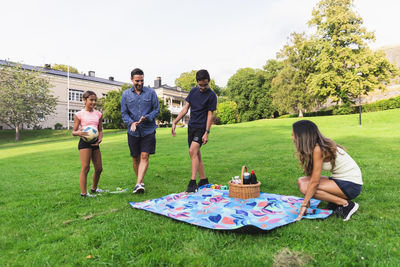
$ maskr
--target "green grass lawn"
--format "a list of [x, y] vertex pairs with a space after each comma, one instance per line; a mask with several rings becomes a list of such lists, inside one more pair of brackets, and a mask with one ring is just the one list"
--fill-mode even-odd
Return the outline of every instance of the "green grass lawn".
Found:
[[[400, 185], [398, 176], [400, 152], [400, 109], [387, 111], [363, 114], [363, 127], [358, 127], [358, 115], [323, 117], [310, 118], [319, 126], [322, 133], [343, 145], [360, 166], [365, 184], [362, 193], [356, 200], [361, 205], [359, 210], [347, 223], [333, 216], [323, 220], [304, 220], [267, 232], [251, 234], [215, 231], [197, 227], [148, 212], [130, 208], [128, 201], [142, 201], [184, 191], [190, 176], [190, 162], [188, 154], [186, 129], [178, 129], [176, 138], [171, 137], [170, 129], [161, 128], [157, 132], [157, 153], [150, 158], [150, 164], [145, 180], [147, 192], [143, 195], [133, 195], [129, 193], [103, 195], [95, 198], [81, 198], [78, 180], [80, 164], [77, 146], [78, 140], [65, 131], [51, 131], [23, 132], [20, 143], [14, 143], [12, 133], [0, 130], [0, 265], [109, 265], [252, 266], [272, 266], [275, 257], [284, 249], [290, 250], [296, 259], [309, 259], [308, 265], [321, 266], [400, 266]], [[296, 183], [302, 172], [293, 154], [294, 148], [291, 139], [291, 124], [298, 119], [281, 119], [277, 120], [264, 120], [225, 126], [214, 126], [210, 135], [210, 142], [201, 149], [207, 173], [213, 183], [226, 184], [231, 177], [239, 174], [243, 164], [256, 171], [257, 177], [262, 183], [262, 192], [300, 196]], [[101, 146], [104, 168], [99, 187], [114, 190], [119, 187], [132, 189], [135, 181], [125, 132], [108, 131]]]

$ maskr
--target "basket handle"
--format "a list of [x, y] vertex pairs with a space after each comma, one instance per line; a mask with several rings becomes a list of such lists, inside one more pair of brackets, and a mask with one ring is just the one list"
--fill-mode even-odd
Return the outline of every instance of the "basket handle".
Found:
[[242, 167], [241, 174], [241, 184], [243, 184], [244, 180], [244, 172], [247, 172], [247, 168], [244, 164]]

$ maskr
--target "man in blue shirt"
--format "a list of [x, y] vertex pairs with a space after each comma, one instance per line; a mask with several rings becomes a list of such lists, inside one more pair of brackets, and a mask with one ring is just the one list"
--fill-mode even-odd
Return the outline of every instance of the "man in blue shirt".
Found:
[[157, 126], [155, 120], [160, 112], [158, 97], [153, 89], [143, 86], [144, 82], [144, 72], [140, 69], [136, 68], [131, 73], [131, 80], [133, 84], [133, 87], [124, 91], [121, 98], [121, 114], [123, 121], [128, 127], [128, 142], [133, 162], [133, 168], [137, 178], [137, 181], [133, 193], [144, 193], [145, 189], [143, 180], [149, 164], [149, 155], [155, 153], [155, 149], [156, 143], [155, 134]]
[[[186, 99], [186, 103], [184, 107], [173, 123], [171, 131], [172, 135], [176, 136], [175, 130], [177, 122], [186, 115], [190, 107], [190, 118], [188, 128], [188, 137], [189, 153], [191, 160], [191, 167], [192, 175], [186, 191], [188, 193], [196, 191], [198, 187], [209, 183], [204, 171], [204, 165], [202, 161], [200, 149], [202, 145], [207, 143], [213, 118], [213, 113], [216, 109], [217, 103], [217, 98], [215, 93], [209, 88], [210, 77], [207, 70], [200, 70], [196, 73], [197, 87], [192, 88]], [[200, 177], [200, 181], [198, 185], [196, 184], [196, 180], [197, 172]]]

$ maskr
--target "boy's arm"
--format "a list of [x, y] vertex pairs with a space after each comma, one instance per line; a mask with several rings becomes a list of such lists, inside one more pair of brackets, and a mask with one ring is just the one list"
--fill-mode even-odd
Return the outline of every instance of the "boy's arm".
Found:
[[182, 119], [187, 113], [190, 107], [190, 103], [188, 102], [187, 101], [185, 105], [177, 117], [173, 122], [172, 125], [171, 132], [173, 136], [176, 136], [175, 130], [176, 126], [176, 123], [180, 121], [180, 119]]
[[213, 111], [210, 111], [209, 109], [207, 116], [206, 130], [202, 138], [203, 144], [206, 144], [208, 141], [208, 136], [210, 132], [211, 124], [212, 126], [213, 115]]

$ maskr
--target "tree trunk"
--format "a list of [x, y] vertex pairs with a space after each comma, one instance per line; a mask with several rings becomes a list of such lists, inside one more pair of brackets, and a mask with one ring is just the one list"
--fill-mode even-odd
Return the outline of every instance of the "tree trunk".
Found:
[[17, 125], [15, 129], [16, 130], [15, 135], [15, 141], [18, 142], [19, 140], [20, 134], [19, 129], [19, 125]]
[[299, 116], [297, 116], [302, 118], [303, 117], [303, 113], [301, 109], [299, 109]]

